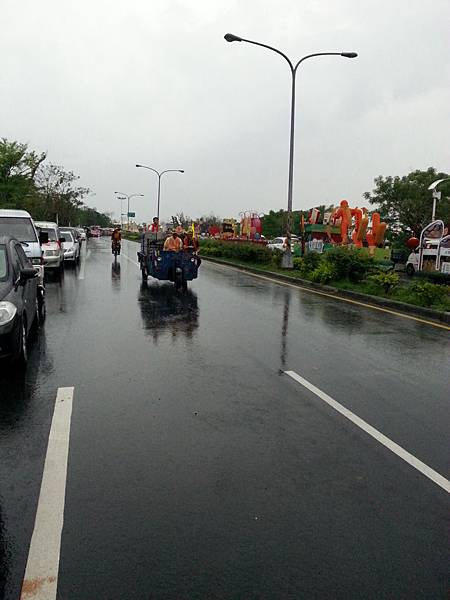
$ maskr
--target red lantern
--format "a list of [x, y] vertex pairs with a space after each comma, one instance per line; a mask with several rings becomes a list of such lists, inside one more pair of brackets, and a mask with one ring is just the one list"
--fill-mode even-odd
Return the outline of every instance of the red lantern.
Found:
[[419, 239], [415, 237], [412, 237], [407, 240], [406, 244], [409, 248], [414, 250], [415, 249], [419, 246]]

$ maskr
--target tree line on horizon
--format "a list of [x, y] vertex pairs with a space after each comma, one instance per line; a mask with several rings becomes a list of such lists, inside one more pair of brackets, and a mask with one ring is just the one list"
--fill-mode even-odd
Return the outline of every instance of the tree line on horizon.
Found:
[[[415, 170], [404, 176], [380, 176], [374, 179], [375, 186], [372, 192], [364, 192], [363, 197], [363, 202], [348, 204], [361, 208], [368, 203], [372, 206], [372, 210], [379, 212], [382, 220], [388, 225], [386, 238], [396, 242], [401, 243], [407, 238], [413, 235], [418, 237], [423, 228], [431, 222], [433, 198], [432, 193], [428, 188], [430, 184], [439, 179], [445, 179], [450, 177], [447, 173], [437, 171], [435, 168], [431, 167], [426, 170]], [[263, 217], [263, 234], [270, 239], [286, 232], [287, 211], [283, 210], [271, 211]], [[436, 219], [441, 219], [450, 230], [450, 181], [441, 183], [438, 190], [442, 192], [441, 199], [436, 205]], [[293, 233], [299, 234], [301, 215], [307, 221], [310, 210], [302, 211], [293, 211]], [[322, 216], [333, 207], [320, 205], [312, 207], [318, 209]]]
[[111, 225], [110, 217], [85, 204], [84, 198], [90, 194], [91, 190], [78, 184], [79, 176], [59, 165], [47, 162], [47, 156], [45, 152], [39, 153], [29, 150], [27, 144], [2, 138], [0, 142], [0, 209], [22, 209], [30, 213], [35, 220], [58, 222], [63, 225], [82, 226], [99, 225], [104, 228]]
[[[27, 144], [1, 138], [0, 143], [0, 208], [25, 209], [37, 220], [57, 221], [62, 224], [87, 226], [96, 224], [105, 227], [112, 226], [110, 216], [85, 205], [84, 198], [90, 194], [90, 189], [77, 184], [80, 177], [58, 165], [46, 162], [48, 154], [30, 151]], [[374, 179], [375, 186], [372, 192], [364, 192], [360, 208], [367, 202], [380, 213], [381, 219], [388, 224], [387, 238], [399, 242], [412, 235], [418, 236], [423, 228], [431, 221], [432, 195], [428, 188], [433, 181], [450, 177], [430, 166], [427, 170], [415, 170], [404, 176], [380, 176]], [[262, 218], [264, 235], [269, 239], [285, 234], [287, 221], [287, 210], [271, 210]], [[443, 220], [445, 225], [450, 227], [450, 181], [442, 183], [439, 189], [443, 194], [436, 206], [436, 218]], [[220, 226], [223, 218], [213, 213], [194, 219], [181, 212], [176, 215], [183, 226], [189, 227], [193, 220], [201, 224], [206, 231], [209, 226]], [[302, 215], [307, 222], [309, 210], [295, 210], [292, 219], [293, 233], [299, 233]], [[312, 207], [318, 209], [322, 215], [333, 207], [322, 205]]]

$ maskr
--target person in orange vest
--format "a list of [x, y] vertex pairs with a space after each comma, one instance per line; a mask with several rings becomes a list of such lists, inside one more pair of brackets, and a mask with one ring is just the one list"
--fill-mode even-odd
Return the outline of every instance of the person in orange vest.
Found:
[[120, 254], [121, 236], [121, 231], [120, 227], [116, 226], [111, 235], [111, 243], [112, 251], [113, 253], [116, 246], [117, 245], [118, 246], [118, 250]]
[[171, 236], [170, 236], [165, 240], [164, 247], [164, 251], [173, 251], [177, 252], [182, 250], [183, 246], [183, 243], [181, 239], [176, 231], [173, 231]]

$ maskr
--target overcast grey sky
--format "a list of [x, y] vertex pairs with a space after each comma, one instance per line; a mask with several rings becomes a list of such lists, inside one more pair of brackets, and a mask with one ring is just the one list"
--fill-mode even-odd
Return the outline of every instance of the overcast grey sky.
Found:
[[157, 177], [150, 172], [133, 167], [138, 162], [160, 169], [185, 168], [185, 174], [168, 174], [163, 177], [161, 215], [166, 218], [180, 210], [195, 217], [212, 211], [229, 218], [248, 208], [263, 212], [286, 207], [289, 127], [290, 77], [288, 66], [277, 54], [248, 44], [224, 42], [223, 35], [228, 32], [276, 46], [296, 60], [312, 52], [349, 50], [359, 52], [357, 60], [329, 57], [307, 60], [298, 71], [294, 197], [294, 209], [348, 199], [351, 206], [363, 206], [362, 192], [372, 189], [375, 175], [400, 175], [430, 166], [449, 172], [450, 74], [449, 0], [219, 0], [139, 0], [125, 4], [102, 0], [1, 0], [0, 73], [0, 136], [28, 143], [31, 149], [48, 151], [48, 160], [76, 172], [96, 194], [86, 202], [103, 211], [120, 211], [113, 191], [146, 194], [132, 203], [139, 221], [148, 221], [156, 211]]

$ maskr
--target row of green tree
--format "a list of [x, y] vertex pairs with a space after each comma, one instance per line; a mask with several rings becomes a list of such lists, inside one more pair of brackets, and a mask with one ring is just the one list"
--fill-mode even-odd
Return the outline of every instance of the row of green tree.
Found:
[[35, 220], [43, 220], [56, 221], [65, 225], [80, 226], [98, 225], [105, 227], [110, 226], [111, 222], [109, 216], [99, 212], [94, 208], [87, 207], [83, 200], [91, 192], [88, 188], [78, 185], [79, 177], [71, 171], [67, 171], [61, 166], [46, 162], [47, 157], [46, 153], [39, 153], [29, 150], [27, 144], [12, 141], [2, 138], [0, 142], [0, 209], [20, 209], [27, 210]]
[[[419, 236], [422, 229], [431, 221], [432, 213], [432, 193], [428, 189], [429, 185], [439, 179], [444, 179], [450, 176], [431, 167], [424, 171], [416, 170], [405, 176], [386, 177], [380, 176], [375, 179], [375, 186], [372, 192], [367, 192], [363, 195], [368, 204], [380, 213], [382, 220], [388, 224], [387, 236], [390, 240], [401, 242], [407, 237], [414, 235]], [[281, 235], [286, 231], [287, 212], [283, 210], [269, 212], [263, 217], [263, 233], [266, 237], [271, 238]], [[450, 226], [450, 181], [441, 183], [438, 190], [442, 192], [441, 199], [436, 206], [436, 219], [443, 219], [445, 225]], [[293, 211], [293, 233], [299, 234], [301, 217], [302, 213], [306, 221], [310, 211]], [[316, 206], [323, 217], [324, 212], [331, 207]], [[351, 206], [358, 205], [349, 201]], [[361, 202], [358, 207], [363, 208]]]

